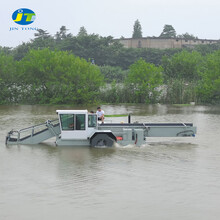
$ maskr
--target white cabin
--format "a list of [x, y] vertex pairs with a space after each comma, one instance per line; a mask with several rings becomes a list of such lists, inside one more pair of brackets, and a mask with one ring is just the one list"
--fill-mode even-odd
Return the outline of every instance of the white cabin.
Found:
[[87, 139], [97, 128], [97, 115], [93, 113], [88, 113], [88, 111], [86, 110], [58, 110], [56, 111], [59, 117], [60, 123], [61, 139], [64, 140], [78, 140]]

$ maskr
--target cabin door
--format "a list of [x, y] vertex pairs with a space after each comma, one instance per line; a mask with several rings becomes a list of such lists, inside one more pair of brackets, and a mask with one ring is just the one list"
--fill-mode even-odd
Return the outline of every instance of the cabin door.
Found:
[[86, 121], [86, 115], [84, 114], [60, 114], [61, 130], [61, 138], [64, 139], [69, 139], [69, 140], [73, 139], [77, 140], [78, 139], [87, 139], [87, 135], [86, 126], [87, 128]]

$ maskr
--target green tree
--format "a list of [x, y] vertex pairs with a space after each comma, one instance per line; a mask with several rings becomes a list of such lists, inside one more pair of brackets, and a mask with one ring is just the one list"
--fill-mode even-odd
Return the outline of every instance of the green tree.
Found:
[[166, 77], [166, 79], [184, 79], [189, 82], [194, 80], [198, 80], [199, 78], [199, 68], [201, 64], [202, 66], [203, 59], [200, 53], [196, 52], [197, 51], [190, 52], [183, 50], [184, 51], [175, 54], [171, 57], [164, 56], [162, 60], [162, 65], [164, 69], [164, 73]]
[[198, 98], [201, 102], [208, 103], [220, 103], [220, 50], [219, 50], [215, 52], [207, 55], [205, 64], [204, 65], [201, 69], [201, 79], [198, 84], [197, 91]]
[[219, 43], [215, 43], [206, 45], [199, 45], [195, 46], [195, 50], [202, 54], [203, 56], [207, 56], [205, 55], [210, 54], [216, 51], [220, 50], [220, 41]]
[[179, 104], [186, 104], [188, 103], [197, 101], [196, 98], [196, 81], [187, 82], [183, 79], [171, 78], [167, 80], [166, 85], [166, 91], [163, 95], [163, 97], [164, 103]]
[[38, 28], [37, 33], [34, 34], [35, 38], [31, 40], [31, 48], [34, 49], [38, 49], [49, 48], [54, 49], [55, 47], [55, 42], [54, 38], [45, 30], [39, 29]]
[[32, 44], [30, 43], [23, 43], [14, 48], [12, 53], [15, 60], [21, 60], [28, 52], [32, 46]]
[[36, 31], [38, 32], [33, 35], [38, 39], [40, 39], [44, 40], [50, 37], [49, 33], [45, 30], [41, 29], [39, 29]]
[[83, 26], [81, 27], [80, 28], [80, 29], [77, 35], [79, 37], [83, 36], [87, 36], [87, 32], [84, 26]]
[[0, 104], [8, 103], [11, 102], [15, 102], [17, 101], [16, 96], [17, 98], [17, 90], [15, 86], [16, 82], [18, 81], [16, 73], [16, 63], [11, 55], [5, 55], [4, 53], [0, 53], [0, 96]]
[[132, 38], [142, 38], [142, 28], [140, 23], [139, 20], [136, 20], [133, 27], [133, 31]]
[[0, 53], [4, 53], [6, 55], [10, 55], [12, 52], [12, 48], [10, 47], [4, 47], [0, 46]]
[[67, 30], [66, 26], [61, 26], [59, 31], [57, 32], [56, 33], [54, 39], [55, 37], [56, 43], [60, 43], [61, 41], [66, 39], [67, 37], [71, 37], [72, 35], [71, 34], [67, 34], [68, 28]]
[[136, 97], [136, 102], [141, 103], [151, 103], [156, 102], [159, 96], [160, 92], [158, 88], [163, 82], [163, 78], [162, 73], [163, 69], [160, 65], [160, 67], [157, 67], [153, 64], [147, 63], [142, 59], [140, 59], [130, 66], [127, 80], [127, 84], [130, 84], [134, 93]]
[[159, 37], [162, 38], [175, 38], [176, 36], [176, 32], [172, 25], [170, 25], [166, 24], [166, 26], [165, 24], [162, 32]]
[[123, 83], [126, 77], [127, 77], [128, 71], [126, 70], [122, 70], [122, 68], [115, 66], [117, 67], [105, 65], [99, 67], [101, 72], [103, 75], [106, 83], [112, 83], [114, 81], [118, 83]]
[[87, 60], [89, 61], [93, 58], [94, 59], [96, 64], [99, 65], [116, 65], [118, 54], [120, 50], [123, 46], [117, 41], [114, 41], [112, 36], [104, 37], [98, 36], [100, 35], [90, 34], [92, 35], [88, 35], [76, 37], [71, 38], [66, 41], [67, 44], [62, 49], [68, 50], [73, 52], [76, 55], [82, 57]]
[[178, 34], [177, 38], [181, 38], [187, 40], [191, 40], [198, 39], [198, 37], [196, 37], [192, 34], [189, 34], [187, 31], [185, 34], [179, 35]]
[[29, 102], [38, 103], [69, 103], [76, 104], [91, 103], [96, 101], [99, 93], [99, 88], [103, 83], [103, 78], [98, 67], [89, 63], [86, 61], [67, 52], [57, 51], [52, 51], [48, 49], [44, 49], [42, 50], [30, 50], [28, 54], [19, 62], [20, 68], [20, 78], [27, 87], [26, 98]]

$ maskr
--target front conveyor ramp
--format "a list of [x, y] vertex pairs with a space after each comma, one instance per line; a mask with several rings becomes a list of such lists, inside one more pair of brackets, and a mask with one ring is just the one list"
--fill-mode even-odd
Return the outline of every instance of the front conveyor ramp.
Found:
[[[60, 127], [58, 121], [58, 120], [51, 121], [49, 120], [44, 123], [23, 129], [22, 129], [18, 131], [13, 131], [15, 130], [10, 131], [6, 137], [6, 144], [38, 144], [53, 137], [58, 137], [60, 133]], [[27, 135], [22, 135], [25, 134]]]

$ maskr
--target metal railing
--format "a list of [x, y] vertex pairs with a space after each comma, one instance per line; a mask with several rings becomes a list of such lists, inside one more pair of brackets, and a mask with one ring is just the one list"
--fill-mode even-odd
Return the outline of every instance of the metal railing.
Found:
[[8, 141], [17, 142], [21, 141], [21, 140], [26, 138], [28, 137], [32, 137], [37, 134], [42, 132], [48, 129], [48, 127], [52, 125], [53, 126], [59, 123], [59, 120], [57, 119], [53, 120], [48, 120], [44, 123], [39, 124], [25, 128], [18, 130], [13, 130], [13, 129], [9, 132], [8, 133], [6, 137], [6, 145]]

